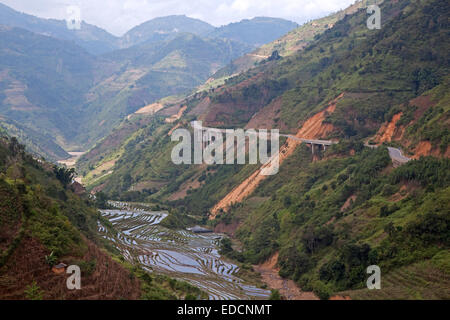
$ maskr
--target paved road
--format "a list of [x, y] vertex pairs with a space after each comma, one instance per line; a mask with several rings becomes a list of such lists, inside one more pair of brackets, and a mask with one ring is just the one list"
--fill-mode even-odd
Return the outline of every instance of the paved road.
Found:
[[[393, 162], [400, 164], [404, 164], [410, 161], [412, 159], [405, 157], [400, 149], [391, 147], [388, 146], [389, 154]], [[334, 141], [324, 140], [320, 140], [308, 139], [300, 138], [296, 136], [283, 134], [278, 135], [281, 136], [311, 144], [324, 145], [330, 145], [338, 143]], [[203, 127], [196, 121], [191, 122], [192, 126], [196, 129], [201, 129], [205, 130], [207, 129], [211, 131], [225, 133], [225, 129], [220, 129]], [[365, 146], [371, 148], [376, 148], [379, 146], [371, 145], [366, 143]]]
[[[410, 161], [411, 159], [403, 155], [402, 151], [400, 149], [392, 147], [388, 147], [389, 155], [393, 162], [395, 162], [399, 164], [404, 164]], [[376, 145], [370, 145], [366, 143], [365, 146], [365, 147], [374, 148], [378, 148], [378, 146]]]
[[391, 147], [388, 147], [389, 153], [390, 156], [393, 161], [397, 161], [401, 163], [406, 163], [412, 159], [405, 157], [400, 149]]

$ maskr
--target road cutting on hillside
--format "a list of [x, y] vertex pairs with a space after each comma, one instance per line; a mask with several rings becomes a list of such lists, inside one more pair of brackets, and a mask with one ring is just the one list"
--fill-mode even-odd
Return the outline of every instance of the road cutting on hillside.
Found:
[[[213, 207], [209, 219], [213, 221], [220, 212], [226, 212], [229, 207], [234, 203], [239, 203], [253, 193], [258, 186], [266, 177], [266, 176], [259, 173], [271, 164], [269, 163], [260, 168], [236, 187]], [[307, 139], [317, 139], [326, 136], [334, 129], [333, 125], [327, 123], [323, 123], [327, 115], [334, 112], [338, 101], [343, 98], [344, 94], [340, 94], [337, 98], [330, 102], [328, 107], [324, 110], [316, 114], [307, 120], [299, 131], [294, 135], [298, 138]], [[279, 156], [279, 165], [295, 151], [296, 147], [302, 143], [300, 140], [289, 138], [280, 149]]]

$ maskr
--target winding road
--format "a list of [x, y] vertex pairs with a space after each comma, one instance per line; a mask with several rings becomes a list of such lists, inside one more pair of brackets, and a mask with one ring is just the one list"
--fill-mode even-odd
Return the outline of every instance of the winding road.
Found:
[[[301, 138], [293, 135], [285, 134], [281, 134], [281, 133], [277, 136], [283, 137], [287, 137], [287, 138], [303, 142], [307, 144], [313, 144], [329, 146], [333, 144], [337, 144], [339, 142], [329, 140], [325, 140], [309, 139]], [[216, 128], [204, 127], [197, 121], [193, 121], [192, 120], [191, 125], [194, 129], [225, 134], [227, 133], [227, 129], [220, 129]], [[252, 134], [252, 132], [247, 130], [246, 134]], [[254, 131], [253, 134], [259, 135], [258, 132]], [[261, 139], [264, 136], [260, 136]]]
[[397, 148], [389, 147], [388, 146], [389, 154], [390, 156], [393, 161], [396, 161], [402, 164], [409, 162], [411, 159], [404, 156], [401, 150]]

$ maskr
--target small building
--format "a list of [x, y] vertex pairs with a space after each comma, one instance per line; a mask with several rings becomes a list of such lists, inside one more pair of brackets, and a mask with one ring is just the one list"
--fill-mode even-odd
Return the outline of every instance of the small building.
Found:
[[63, 263], [60, 263], [52, 267], [52, 272], [56, 274], [61, 274], [65, 273], [67, 265]]

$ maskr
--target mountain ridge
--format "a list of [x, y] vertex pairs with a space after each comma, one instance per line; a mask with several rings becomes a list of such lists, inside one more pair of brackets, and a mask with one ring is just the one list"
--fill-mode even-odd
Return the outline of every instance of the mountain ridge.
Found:
[[8, 25], [21, 28], [37, 33], [50, 36], [64, 40], [73, 41], [88, 51], [93, 54], [101, 54], [116, 48], [116, 37], [104, 30], [94, 25], [88, 24], [83, 21], [80, 30], [68, 30], [66, 21], [62, 20], [40, 18], [27, 14], [19, 12], [5, 5], [0, 3], [0, 24]]
[[[218, 38], [226, 38], [257, 46], [271, 41], [294, 28], [297, 24], [284, 19], [277, 18], [261, 17], [250, 19], [244, 19], [240, 21], [219, 27], [215, 27], [204, 21], [183, 15], [172, 15], [154, 18], [133, 27], [121, 36], [115, 36], [103, 29], [82, 21], [80, 30], [68, 30], [66, 21], [62, 20], [41, 18], [28, 14], [19, 12], [10, 7], [0, 3], [0, 23], [28, 30], [36, 33], [51, 36], [63, 40], [73, 41], [93, 55], [99, 55], [121, 49], [128, 48], [143, 43], [153, 43], [168, 40], [179, 32], [192, 33], [199, 36]], [[237, 32], [233, 33], [232, 29], [244, 31], [250, 28], [256, 29], [252, 35], [260, 38], [256, 44], [248, 35], [245, 39]], [[264, 24], [270, 24], [269, 28], [262, 28]], [[230, 37], [222, 36], [226, 33], [230, 33]], [[259, 25], [259, 29], [255, 24]]]

